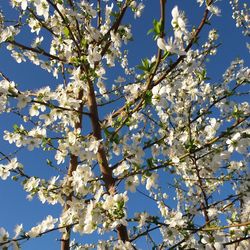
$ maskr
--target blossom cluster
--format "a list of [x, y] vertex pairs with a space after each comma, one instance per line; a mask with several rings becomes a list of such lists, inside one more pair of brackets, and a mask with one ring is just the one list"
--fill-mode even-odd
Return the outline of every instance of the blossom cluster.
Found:
[[236, 23], [236, 27], [240, 27], [243, 28], [243, 33], [245, 36], [249, 36], [250, 32], [250, 9], [247, 3], [242, 3], [243, 8], [242, 8], [238, 5], [242, 4], [237, 0], [231, 0], [230, 3], [231, 7], [233, 12], [232, 17], [235, 21]]
[[[144, 58], [139, 66], [130, 68], [128, 51], [125, 49], [129, 41], [133, 40], [132, 25], [126, 23], [125, 14], [130, 10], [136, 19], [141, 16], [144, 8], [142, 1], [120, 0], [82, 1], [12, 0], [11, 4], [20, 14], [17, 24], [10, 23], [0, 11], [0, 44], [6, 47], [18, 64], [28, 61], [52, 74], [56, 83], [40, 88], [24, 89], [0, 72], [0, 114], [17, 115], [17, 121], [12, 130], [8, 128], [3, 131], [3, 139], [13, 146], [32, 155], [41, 149], [49, 158], [45, 163], [58, 173], [47, 179], [38, 175], [30, 175], [29, 170], [18, 161], [17, 157], [1, 153], [0, 178], [5, 181], [10, 177], [21, 182], [29, 200], [37, 197], [42, 204], [59, 205], [63, 208], [59, 217], [54, 219], [51, 215], [25, 233], [21, 224], [17, 227], [15, 237], [11, 238], [5, 228], [0, 228], [0, 246], [12, 245], [18, 249], [18, 241], [41, 236], [57, 229], [62, 233], [61, 243], [72, 249], [134, 249], [138, 239], [148, 235], [153, 248], [212, 249], [249, 249], [249, 179], [248, 166], [250, 135], [249, 125], [250, 109], [247, 86], [250, 80], [250, 70], [241, 59], [234, 59], [219, 81], [213, 81], [207, 69], [207, 61], [218, 52], [220, 36], [214, 28], [209, 29], [203, 39], [199, 39], [200, 33], [214, 15], [220, 16], [221, 10], [215, 5], [216, 1], [196, 0], [205, 13], [200, 24], [191, 30], [187, 15], [176, 5], [171, 11], [170, 32], [165, 32], [165, 1], [161, 1], [161, 19], [153, 22], [154, 43], [157, 53], [150, 58]], [[231, 1], [237, 26], [244, 27], [246, 36], [249, 23], [246, 4], [241, 12], [237, 1]], [[92, 244], [79, 244], [70, 237], [79, 234], [87, 238], [89, 234], [105, 235], [106, 241], [98, 240]], [[29, 31], [33, 40], [23, 43], [20, 34]], [[151, 236], [151, 230], [162, 236], [154, 241]], [[144, 198], [150, 203], [141, 207]], [[135, 199], [139, 204], [132, 204]]]

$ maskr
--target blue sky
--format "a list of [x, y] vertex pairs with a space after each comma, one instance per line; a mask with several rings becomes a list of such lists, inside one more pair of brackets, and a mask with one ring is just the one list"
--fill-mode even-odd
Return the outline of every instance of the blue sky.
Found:
[[[10, 180], [4, 181], [0, 180], [0, 198], [1, 202], [0, 211], [0, 227], [3, 226], [11, 233], [16, 224], [23, 224], [25, 229], [28, 230], [38, 222], [42, 220], [49, 214], [57, 217], [62, 209], [58, 206], [44, 206], [35, 199], [31, 202], [26, 201], [26, 194], [18, 182], [14, 182]], [[221, 17], [213, 17], [211, 20], [212, 27], [218, 30], [220, 36], [218, 41], [223, 44], [218, 50], [218, 54], [207, 62], [208, 74], [215, 82], [219, 79], [232, 60], [238, 57], [245, 59], [246, 65], [249, 65], [249, 58], [246, 47], [246, 38], [242, 36], [241, 30], [236, 28], [234, 21], [231, 17], [232, 12], [228, 2], [224, 0], [218, 4], [222, 9]], [[159, 5], [158, 1], [144, 0], [146, 7], [141, 18], [134, 20], [131, 13], [125, 17], [125, 23], [131, 23], [133, 27], [134, 41], [128, 44], [129, 56], [129, 60], [132, 66], [139, 64], [141, 58], [151, 58], [157, 50], [155, 41], [153, 41], [151, 36], [146, 35], [147, 31], [152, 27], [152, 19], [159, 19]], [[55, 85], [56, 81], [51, 75], [37, 67], [28, 63], [17, 64], [3, 46], [0, 49], [0, 71], [4, 72], [8, 77], [20, 85], [21, 89], [38, 88], [45, 85]], [[45, 165], [45, 158], [44, 153], [38, 150], [31, 152], [22, 149], [18, 154], [18, 158], [25, 166], [29, 174], [46, 177], [57, 174], [56, 172]], [[166, 10], [167, 16], [166, 35], [170, 31], [169, 24], [171, 20], [170, 14], [173, 7], [177, 5], [186, 12], [189, 22], [190, 27], [198, 24], [202, 15], [202, 8], [198, 8], [195, 0], [180, 0], [178, 1], [168, 1]], [[59, 243], [54, 239], [61, 236], [54, 232], [53, 234], [29, 241], [23, 244], [23, 249], [28, 250], [59, 249]], [[0, 118], [1, 127], [0, 132], [1, 138], [5, 129], [11, 130], [14, 123], [19, 121], [11, 115], [1, 115]], [[8, 0], [1, 0], [0, 7], [6, 16], [12, 18], [15, 14], [10, 8]], [[136, 208], [141, 205], [146, 208], [148, 200], [142, 197], [140, 205], [135, 197], [129, 201], [129, 206]], [[4, 141], [0, 139], [0, 150], [5, 153], [13, 152], [15, 148]], [[206, 28], [202, 31], [201, 36], [206, 37], [210, 26], [206, 26]], [[25, 40], [25, 36], [21, 39]], [[116, 72], [111, 73], [116, 75]]]

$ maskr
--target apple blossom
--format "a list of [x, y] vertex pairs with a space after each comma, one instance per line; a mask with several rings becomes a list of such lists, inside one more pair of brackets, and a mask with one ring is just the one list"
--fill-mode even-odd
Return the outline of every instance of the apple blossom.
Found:
[[4, 242], [8, 239], [9, 235], [9, 234], [2, 226], [0, 229], [0, 243]]
[[[215, 79], [212, 70], [218, 65], [213, 58], [220, 49], [220, 31], [215, 30], [216, 25], [214, 15], [224, 18], [225, 9], [223, 3], [221, 10], [215, 5], [216, 1], [199, 0], [189, 3], [198, 18], [202, 16], [199, 23], [182, 10], [182, 5], [170, 7], [168, 1], [160, 0], [159, 19], [153, 21], [151, 51], [146, 47], [144, 58], [140, 61], [131, 51], [131, 41], [137, 42], [135, 23], [128, 18], [143, 16], [143, 10], [155, 4], [139, 0], [66, 1], [62, 0], [11, 0], [11, 6], [18, 12], [10, 18], [8, 13], [0, 12], [0, 44], [18, 64], [30, 63], [41, 69], [35, 80], [28, 76], [26, 85], [11, 79], [17, 76], [0, 71], [0, 111], [3, 122], [2, 137], [10, 146], [1, 148], [0, 179], [9, 181], [14, 180], [23, 186], [29, 201], [35, 197], [44, 207], [62, 207], [56, 219], [50, 215], [26, 232], [24, 223], [16, 227], [13, 238], [4, 228], [0, 228], [0, 248], [12, 247], [18, 249], [22, 246], [19, 242], [42, 236], [58, 230], [62, 238], [55, 244], [61, 244], [61, 250], [78, 249], [136, 249], [149, 243], [149, 249], [248, 249], [250, 220], [248, 159], [250, 107], [247, 100], [250, 71], [243, 59], [237, 58], [230, 63], [222, 76]], [[240, 27], [246, 36], [249, 32], [249, 17], [247, 4], [232, 0], [231, 5], [236, 26]], [[39, 88], [35, 81], [44, 72], [53, 78]], [[43, 163], [53, 171], [38, 172], [36, 167], [42, 168]], [[46, 158], [44, 162], [37, 157], [38, 151]], [[237, 53], [241, 52], [241, 43], [237, 43]], [[145, 44], [139, 44], [136, 50], [142, 49]], [[9, 121], [15, 123], [9, 127]], [[34, 157], [35, 161], [26, 161]], [[199, 9], [204, 13], [198, 15]]]

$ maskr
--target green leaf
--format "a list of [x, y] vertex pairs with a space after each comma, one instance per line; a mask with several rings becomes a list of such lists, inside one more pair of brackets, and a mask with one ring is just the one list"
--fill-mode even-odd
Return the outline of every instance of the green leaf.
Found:
[[18, 176], [13, 176], [10, 178], [14, 181], [18, 181], [19, 177], [18, 179]]
[[212, 25], [210, 24], [212, 23], [207, 20], [205, 20], [205, 24], [210, 25]]
[[46, 161], [47, 165], [51, 166], [52, 165], [52, 161], [48, 159], [46, 159]]
[[120, 139], [118, 134], [114, 134], [116, 135], [112, 136], [112, 142], [116, 142], [114, 143], [119, 144], [119, 140], [120, 142], [119, 138]]
[[70, 35], [69, 29], [66, 27], [64, 27], [63, 31], [65, 36], [67, 37], [65, 38], [69, 38], [69, 33]]
[[18, 131], [19, 127], [17, 124], [14, 124], [13, 127], [14, 131]]
[[138, 65], [137, 68], [143, 70], [141, 71], [150, 72], [151, 68], [152, 68], [152, 64], [150, 62], [147, 58], [141, 60], [141, 65]]
[[163, 26], [161, 21], [157, 21], [155, 18], [153, 21], [153, 28], [148, 31], [147, 33], [148, 35], [152, 33], [154, 33], [154, 39], [155, 39], [161, 35], [164, 31], [163, 30]]
[[147, 35], [148, 35], [154, 32], [154, 31], [153, 27], [152, 29], [148, 30]]
[[123, 120], [123, 119], [120, 115], [117, 119], [117, 123], [120, 124]]
[[42, 147], [45, 148], [49, 141], [47, 138], [43, 137], [42, 140]]
[[160, 35], [162, 28], [161, 22], [159, 21], [160, 22], [155, 22], [154, 25], [155, 33], [158, 35]]
[[153, 158], [149, 158], [146, 160], [149, 167], [152, 167], [153, 165]]
[[107, 136], [105, 137], [109, 137], [111, 135], [111, 131], [110, 133], [109, 130], [106, 128], [104, 128], [104, 134]]
[[118, 209], [122, 209], [124, 206], [124, 201], [122, 200], [117, 203], [118, 207]]
[[147, 90], [146, 92], [145, 99], [145, 105], [152, 104], [152, 97], [153, 95], [151, 90]]
[[166, 51], [163, 56], [162, 60], [165, 60], [169, 55], [170, 57], [171, 53], [167, 51]]

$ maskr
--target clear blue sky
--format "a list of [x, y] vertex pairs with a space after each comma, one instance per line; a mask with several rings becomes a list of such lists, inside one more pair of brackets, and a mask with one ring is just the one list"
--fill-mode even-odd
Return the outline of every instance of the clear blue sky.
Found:
[[[56, 217], [60, 214], [61, 208], [57, 206], [44, 206], [35, 199], [31, 203], [26, 200], [27, 193], [23, 191], [21, 185], [17, 182], [0, 180], [0, 198], [1, 202], [0, 211], [0, 227], [3, 226], [11, 233], [16, 224], [23, 223], [25, 229], [28, 230], [38, 222], [42, 220], [49, 214]], [[231, 17], [232, 12], [230, 7], [228, 1], [223, 1], [218, 5], [222, 7], [221, 17], [213, 17], [211, 21], [212, 27], [217, 29], [220, 36], [219, 40], [222, 44], [216, 57], [212, 57], [208, 64], [208, 76], [213, 78], [215, 81], [219, 79], [221, 75], [229, 65], [232, 60], [239, 56], [246, 60], [246, 64], [249, 65], [249, 57], [246, 48], [246, 38], [241, 35], [241, 30], [236, 28], [234, 22]], [[150, 57], [156, 52], [156, 45], [151, 36], [146, 35], [147, 31], [152, 27], [152, 19], [159, 19], [159, 5], [158, 1], [144, 0], [146, 7], [141, 18], [134, 20], [130, 14], [126, 16], [125, 21], [131, 23], [133, 27], [134, 41], [128, 45], [130, 62], [132, 67], [139, 63], [141, 58]], [[28, 63], [17, 64], [11, 57], [2, 45], [0, 49], [0, 70], [6, 74], [11, 79], [20, 85], [21, 89], [38, 88], [45, 85], [55, 84], [55, 79], [47, 73], [39, 68]], [[29, 174], [46, 177], [58, 174], [45, 165], [45, 155], [38, 150], [31, 151], [21, 150], [18, 154], [18, 158], [25, 166]], [[168, 1], [167, 8], [167, 24], [171, 22], [170, 15], [172, 8], [177, 5], [186, 12], [189, 22], [190, 27], [198, 24], [201, 17], [203, 8], [199, 8], [195, 0], [181, 0], [177, 1]], [[61, 236], [56, 233], [38, 239], [34, 239], [23, 244], [23, 249], [30, 250], [59, 249], [59, 243], [54, 239]], [[0, 121], [1, 127], [0, 132], [1, 138], [5, 129], [11, 130], [14, 123], [18, 121], [10, 115], [0, 115]], [[8, 0], [2, 0], [0, 3], [0, 9], [3, 9], [4, 14], [11, 17], [14, 15], [10, 8]], [[15, 148], [9, 145], [6, 141], [0, 140], [0, 150], [5, 153], [13, 152]], [[129, 207], [137, 208], [142, 206], [142, 202], [146, 205], [147, 200], [141, 196], [140, 205], [136, 198], [131, 197]], [[201, 36], [207, 36], [207, 31], [210, 27], [208, 26], [202, 31]], [[169, 29], [169, 25], [167, 25], [167, 34]]]

